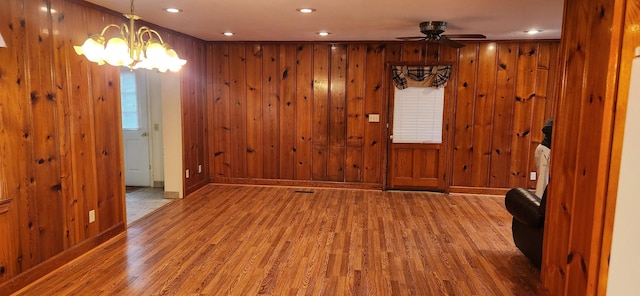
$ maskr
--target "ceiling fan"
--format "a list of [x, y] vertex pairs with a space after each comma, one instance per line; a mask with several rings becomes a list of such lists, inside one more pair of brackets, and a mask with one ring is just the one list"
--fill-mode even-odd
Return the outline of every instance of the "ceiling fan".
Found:
[[420, 24], [420, 31], [426, 36], [408, 37], [398, 37], [397, 39], [409, 41], [421, 41], [423, 40], [432, 43], [438, 43], [446, 45], [455, 48], [460, 48], [465, 46], [464, 44], [451, 39], [486, 39], [486, 36], [481, 34], [456, 34], [444, 35], [442, 34], [446, 28], [447, 22], [443, 21], [426, 21], [421, 23]]

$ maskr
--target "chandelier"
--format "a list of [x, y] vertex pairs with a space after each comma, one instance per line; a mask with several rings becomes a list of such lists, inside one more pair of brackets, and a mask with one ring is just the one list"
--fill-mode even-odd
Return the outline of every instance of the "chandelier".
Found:
[[[84, 55], [89, 61], [94, 62], [101, 66], [107, 63], [114, 66], [126, 66], [132, 69], [156, 69], [161, 72], [171, 71], [175, 72], [179, 71], [182, 66], [186, 64], [186, 60], [180, 59], [175, 51], [168, 44], [163, 42], [162, 38], [158, 32], [147, 27], [143, 26], [136, 30], [133, 22], [141, 18], [134, 14], [134, 9], [133, 0], [131, 0], [131, 14], [123, 14], [129, 21], [129, 25], [124, 23], [119, 26], [114, 24], [110, 24], [105, 27], [99, 35], [95, 34], [85, 40], [82, 46], [73, 46], [78, 55]], [[106, 41], [105, 36], [106, 31], [111, 28], [115, 28], [119, 31], [113, 37]]]

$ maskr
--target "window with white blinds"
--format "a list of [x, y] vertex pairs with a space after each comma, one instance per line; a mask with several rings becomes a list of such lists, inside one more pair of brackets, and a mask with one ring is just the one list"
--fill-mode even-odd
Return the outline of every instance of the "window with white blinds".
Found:
[[425, 87], [410, 87], [402, 90], [395, 88], [393, 123], [393, 143], [442, 143], [442, 128], [444, 97], [444, 87], [439, 88]]

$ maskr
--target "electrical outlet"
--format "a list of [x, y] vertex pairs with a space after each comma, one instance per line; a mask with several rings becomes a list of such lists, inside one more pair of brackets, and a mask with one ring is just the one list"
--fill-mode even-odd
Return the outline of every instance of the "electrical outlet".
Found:
[[530, 179], [531, 181], [535, 181], [537, 179], [537, 175], [536, 172], [530, 172]]
[[95, 210], [90, 210], [89, 213], [89, 223], [91, 223], [95, 222]]
[[202, 173], [202, 165], [198, 165], [198, 173]]
[[185, 173], [186, 180], [187, 179], [190, 177], [190, 173], [188, 168]]

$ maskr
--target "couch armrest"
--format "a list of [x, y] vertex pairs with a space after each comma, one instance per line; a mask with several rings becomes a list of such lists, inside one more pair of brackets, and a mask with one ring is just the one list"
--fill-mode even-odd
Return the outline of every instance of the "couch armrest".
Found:
[[544, 217], [544, 213], [541, 213], [540, 206], [541, 198], [523, 188], [517, 187], [508, 191], [505, 197], [505, 205], [507, 209], [515, 219], [524, 224], [534, 227], [540, 227], [543, 225]]

